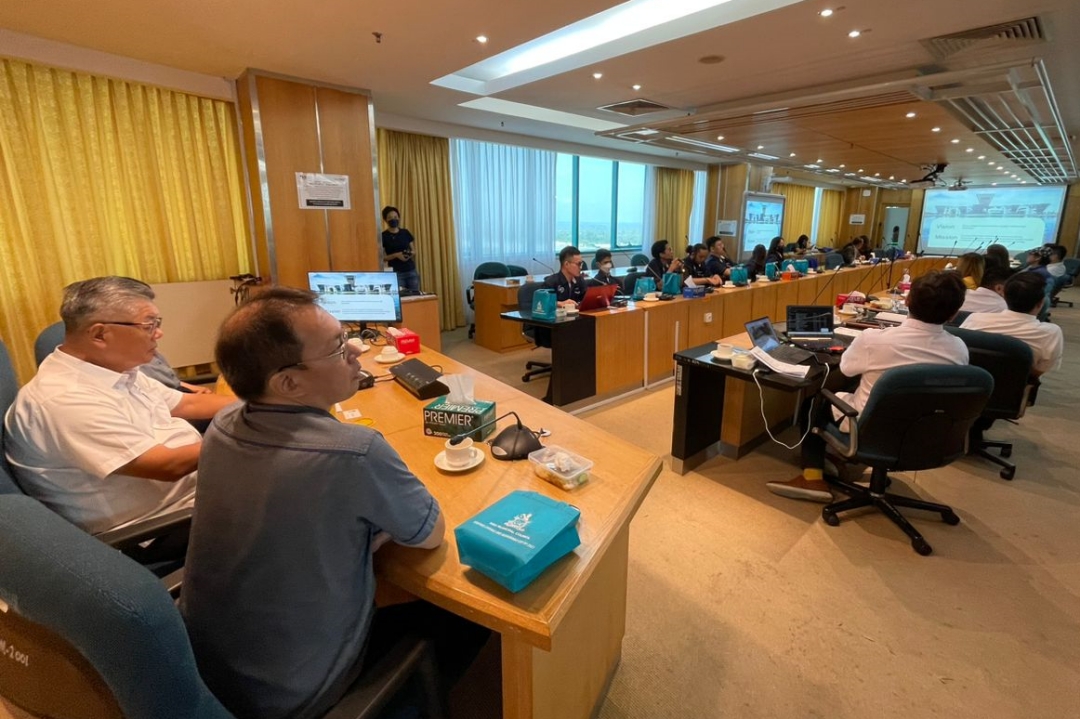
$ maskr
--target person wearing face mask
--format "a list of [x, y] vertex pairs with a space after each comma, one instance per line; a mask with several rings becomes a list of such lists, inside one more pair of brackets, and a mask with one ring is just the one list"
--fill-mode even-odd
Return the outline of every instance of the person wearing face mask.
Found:
[[598, 283], [604, 285], [620, 285], [619, 280], [612, 275], [614, 267], [611, 250], [606, 249], [600, 249], [596, 251], [595, 262], [598, 268], [597, 273], [590, 279], [594, 283]]
[[400, 213], [396, 207], [387, 206], [382, 209], [382, 217], [388, 228], [382, 232], [382, 243], [385, 259], [389, 264], [392, 270], [397, 274], [399, 287], [416, 293], [420, 293], [420, 278], [413, 255], [414, 238], [408, 230], [400, 226]]

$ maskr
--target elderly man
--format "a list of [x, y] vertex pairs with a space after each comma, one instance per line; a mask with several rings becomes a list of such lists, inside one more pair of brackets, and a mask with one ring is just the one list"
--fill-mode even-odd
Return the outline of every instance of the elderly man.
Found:
[[209, 418], [230, 400], [207, 394], [184, 394], [140, 374], [139, 367], [153, 359], [163, 323], [146, 284], [130, 278], [108, 276], [75, 283], [65, 288], [60, 313], [65, 325], [64, 343], [43, 361], [36, 376], [21, 389], [6, 418], [5, 451], [21, 489], [90, 533], [100, 533], [130, 522], [188, 506], [194, 492], [201, 436], [186, 420]]

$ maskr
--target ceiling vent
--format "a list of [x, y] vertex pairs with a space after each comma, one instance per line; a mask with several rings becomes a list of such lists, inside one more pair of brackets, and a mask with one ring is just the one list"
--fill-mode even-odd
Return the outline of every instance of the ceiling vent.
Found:
[[653, 113], [671, 111], [677, 109], [656, 102], [641, 98], [637, 98], [632, 100], [599, 107], [597, 109], [632, 117], [636, 117]]
[[922, 44], [937, 60], [944, 60], [958, 55], [986, 51], [998, 52], [1010, 48], [1047, 42], [1040, 20], [1034, 16], [1009, 22], [992, 25], [923, 40]]

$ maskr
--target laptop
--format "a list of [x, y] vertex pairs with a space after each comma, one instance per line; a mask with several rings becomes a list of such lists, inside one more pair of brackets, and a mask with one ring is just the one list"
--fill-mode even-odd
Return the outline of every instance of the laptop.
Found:
[[588, 287], [584, 296], [578, 306], [579, 311], [583, 311], [603, 309], [609, 306], [618, 289], [618, 285], [600, 285]]
[[807, 351], [781, 342], [768, 317], [763, 317], [744, 324], [750, 338], [755, 346], [759, 348], [775, 359], [779, 361], [791, 364], [799, 364], [814, 356], [813, 352]]
[[789, 341], [796, 346], [812, 350], [821, 351], [835, 344], [833, 307], [829, 306], [799, 305], [789, 305], [787, 309], [786, 332]]

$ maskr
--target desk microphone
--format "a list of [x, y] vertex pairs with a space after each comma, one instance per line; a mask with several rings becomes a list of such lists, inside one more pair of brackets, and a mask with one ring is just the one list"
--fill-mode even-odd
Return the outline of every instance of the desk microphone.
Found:
[[531, 258], [534, 263], [539, 264], [544, 268], [548, 270], [551, 274], [555, 274], [555, 270], [550, 266], [544, 263], [534, 257]]
[[945, 255], [945, 259], [947, 259], [952, 256], [953, 256], [957, 246], [958, 242], [958, 240], [956, 240], [953, 245], [949, 252]]
[[819, 298], [832, 283], [839, 272], [842, 268], [842, 266], [837, 266], [832, 272], [832, 274], [823, 286], [819, 290], [817, 294], [809, 304], [814, 305]]
[[468, 436], [480, 430], [496, 424], [500, 420], [510, 416], [515, 418], [517, 424], [506, 428], [490, 441], [491, 453], [495, 459], [509, 461], [527, 458], [529, 453], [543, 447], [538, 438], [538, 434], [530, 429], [524, 426], [516, 412], [510, 411], [503, 415], [450, 438], [449, 442], [450, 446], [457, 446]]
[[849, 293], [850, 294], [857, 292], [864, 282], [872, 275], [877, 274], [880, 281], [884, 274], [884, 268], [880, 262], [873, 266], [864, 276]]

